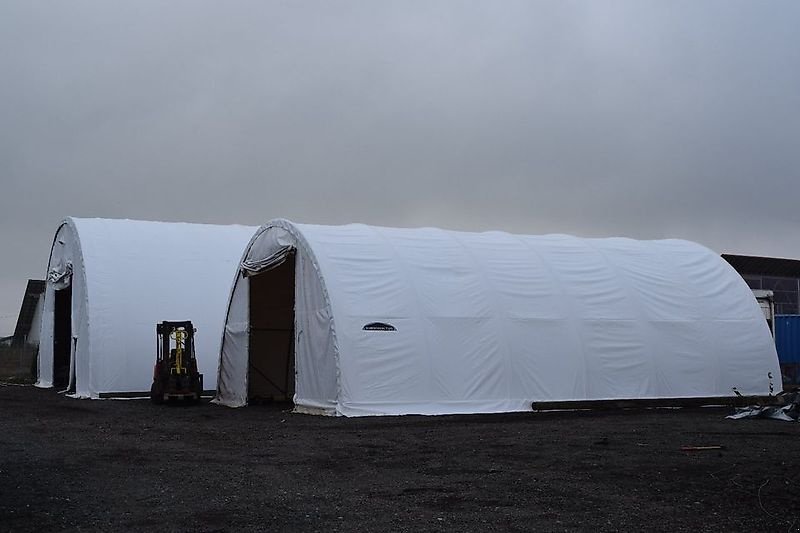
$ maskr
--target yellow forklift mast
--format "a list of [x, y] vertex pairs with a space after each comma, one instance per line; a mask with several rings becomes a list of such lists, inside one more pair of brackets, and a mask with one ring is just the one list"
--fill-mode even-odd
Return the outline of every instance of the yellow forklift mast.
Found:
[[180, 401], [194, 403], [199, 402], [203, 389], [203, 376], [198, 372], [194, 346], [194, 337], [195, 329], [190, 321], [165, 321], [156, 325], [157, 341], [157, 354], [151, 391], [151, 400], [158, 404], [168, 401]]

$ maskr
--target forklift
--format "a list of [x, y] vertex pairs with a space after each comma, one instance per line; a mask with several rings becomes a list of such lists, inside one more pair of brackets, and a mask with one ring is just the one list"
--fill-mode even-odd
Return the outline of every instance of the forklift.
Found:
[[198, 372], [194, 344], [194, 337], [195, 329], [190, 321], [165, 321], [156, 325], [157, 341], [157, 354], [150, 396], [152, 402], [158, 404], [171, 401], [178, 401], [193, 404], [199, 402], [203, 389], [203, 375]]

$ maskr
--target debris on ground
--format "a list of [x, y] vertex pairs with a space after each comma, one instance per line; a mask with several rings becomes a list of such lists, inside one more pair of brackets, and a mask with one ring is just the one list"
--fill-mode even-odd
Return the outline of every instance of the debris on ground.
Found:
[[730, 419], [757, 418], [767, 418], [786, 421], [800, 421], [800, 393], [796, 392], [784, 392], [774, 397], [773, 402], [769, 405], [753, 405], [737, 409], [735, 413], [726, 417]]
[[685, 445], [687, 446], [681, 446], [681, 451], [701, 451], [720, 450], [724, 448], [722, 445], [715, 445], [695, 446], [691, 446]]

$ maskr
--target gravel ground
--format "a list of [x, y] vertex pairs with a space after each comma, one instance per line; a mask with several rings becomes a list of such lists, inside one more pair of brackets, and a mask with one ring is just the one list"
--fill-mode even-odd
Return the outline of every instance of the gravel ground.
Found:
[[[146, 401], [94, 401], [67, 399], [53, 391], [19, 386], [0, 386], [0, 531], [584, 531], [800, 531], [800, 501], [797, 496], [800, 471], [800, 424], [767, 420], [726, 420], [727, 408], [540, 413], [434, 417], [331, 418], [292, 414], [287, 405], [230, 409], [204, 403], [196, 407], [155, 406]], [[682, 452], [683, 445], [721, 445], [721, 450]]]

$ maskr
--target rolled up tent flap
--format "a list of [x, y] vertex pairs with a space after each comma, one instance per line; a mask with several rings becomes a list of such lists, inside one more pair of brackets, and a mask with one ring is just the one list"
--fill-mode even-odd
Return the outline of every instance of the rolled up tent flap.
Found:
[[251, 276], [279, 266], [284, 263], [294, 250], [292, 247], [287, 246], [276, 252], [272, 255], [259, 261], [243, 261], [241, 264], [241, 270], [245, 276]]
[[67, 261], [55, 266], [48, 271], [47, 279], [47, 283], [51, 284], [55, 290], [61, 290], [71, 285], [73, 269], [71, 262]]
[[259, 239], [254, 239], [253, 246], [256, 246], [256, 253], [246, 255], [241, 263], [241, 270], [245, 276], [250, 276], [276, 267], [285, 262], [294, 249], [291, 237], [287, 232], [273, 231], [266, 234], [258, 234]]

